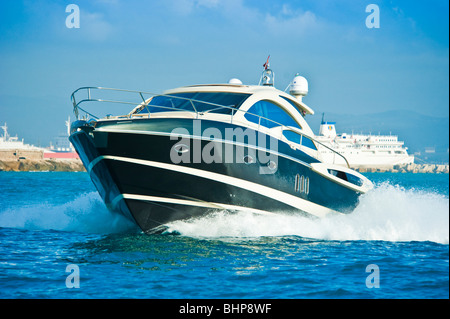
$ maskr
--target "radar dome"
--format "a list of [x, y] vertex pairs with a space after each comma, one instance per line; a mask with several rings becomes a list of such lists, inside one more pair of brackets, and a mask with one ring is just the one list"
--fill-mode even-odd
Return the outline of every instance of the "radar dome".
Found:
[[302, 97], [307, 95], [308, 93], [308, 84], [307, 80], [303, 77], [297, 74], [292, 81], [290, 85], [290, 89], [289, 93], [295, 97], [301, 100]]
[[236, 78], [233, 78], [229, 80], [228, 83], [228, 84], [241, 85], [243, 84], [241, 80], [240, 82], [240, 80]]

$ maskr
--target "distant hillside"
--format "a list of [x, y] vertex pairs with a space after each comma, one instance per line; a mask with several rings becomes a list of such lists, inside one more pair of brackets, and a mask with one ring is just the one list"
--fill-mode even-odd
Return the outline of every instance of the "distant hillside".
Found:
[[[420, 155], [416, 155], [417, 162], [449, 163], [449, 118], [440, 118], [422, 115], [414, 112], [402, 110], [397, 110], [393, 111], [361, 115], [330, 113], [325, 114], [325, 120], [336, 122], [336, 129], [338, 133], [352, 133], [397, 135], [400, 141], [404, 141], [406, 146], [411, 154], [420, 153]], [[315, 115], [306, 117], [306, 119], [315, 133], [318, 134], [322, 113], [317, 112]]]

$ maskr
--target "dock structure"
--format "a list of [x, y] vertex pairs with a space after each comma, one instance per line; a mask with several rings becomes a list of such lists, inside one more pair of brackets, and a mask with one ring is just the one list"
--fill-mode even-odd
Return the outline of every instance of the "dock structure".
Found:
[[400, 165], [395, 165], [392, 167], [360, 167], [355, 169], [361, 173], [370, 172], [383, 172], [404, 173], [410, 172], [413, 173], [442, 173], [449, 174], [449, 164], [402, 164]]
[[86, 171], [80, 159], [42, 159], [36, 160], [30, 159], [8, 160], [0, 160], [0, 171], [17, 171], [15, 172], [24, 171], [49, 171], [82, 172]]

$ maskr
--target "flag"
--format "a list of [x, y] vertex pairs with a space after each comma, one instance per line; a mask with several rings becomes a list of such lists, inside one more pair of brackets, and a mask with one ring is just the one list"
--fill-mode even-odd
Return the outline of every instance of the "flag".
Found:
[[265, 65], [264, 63], [263, 66], [265, 69], [266, 71], [268, 69], [269, 65], [269, 61], [270, 55], [269, 55], [266, 62], [265, 61]]

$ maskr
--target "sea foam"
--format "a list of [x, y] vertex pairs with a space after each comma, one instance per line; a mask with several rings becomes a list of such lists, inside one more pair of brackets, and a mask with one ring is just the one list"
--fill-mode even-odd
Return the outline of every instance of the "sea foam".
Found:
[[386, 183], [377, 186], [370, 192], [361, 196], [359, 205], [352, 213], [347, 215], [331, 216], [320, 219], [309, 218], [290, 212], [281, 212], [276, 214], [260, 215], [239, 212], [231, 214], [224, 211], [215, 212], [205, 217], [183, 221], [179, 221], [169, 224], [169, 231], [177, 232], [184, 236], [203, 237], [249, 237], [272, 236], [287, 236], [291, 235], [326, 240], [373, 240], [396, 241], [430, 241], [445, 244], [449, 244], [449, 199], [443, 195], [411, 189], [407, 190], [401, 187]]
[[44, 203], [28, 205], [16, 208], [12, 207], [4, 211], [0, 212], [0, 227], [6, 227], [33, 230], [49, 230], [72, 231], [91, 233], [115, 233], [129, 230], [136, 226], [119, 214], [110, 212], [105, 206], [97, 192], [82, 194], [71, 201], [61, 204]]
[[[432, 192], [404, 188], [386, 183], [379, 184], [370, 192], [361, 196], [359, 205], [352, 214], [333, 216], [320, 219], [308, 218], [292, 212], [280, 212], [264, 215], [260, 215], [244, 212], [236, 212], [216, 211], [204, 217], [169, 223], [167, 233], [177, 233], [184, 236], [213, 238], [226, 237], [298, 236], [302, 237], [327, 240], [373, 240], [396, 241], [429, 241], [445, 244], [449, 244], [449, 197]], [[0, 212], [0, 227], [7, 227], [34, 230], [55, 230], [94, 233], [113, 233], [135, 231], [137, 226], [121, 215], [108, 211], [97, 192], [91, 192], [79, 196], [69, 202], [60, 204], [42, 203], [7, 209]]]

